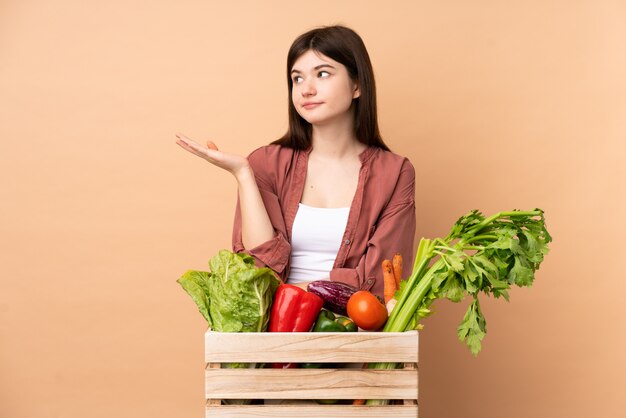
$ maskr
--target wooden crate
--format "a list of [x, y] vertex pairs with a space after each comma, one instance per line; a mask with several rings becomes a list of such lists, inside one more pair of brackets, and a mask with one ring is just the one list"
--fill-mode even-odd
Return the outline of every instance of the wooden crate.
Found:
[[[206, 418], [214, 417], [319, 418], [323, 417], [416, 418], [418, 414], [418, 373], [417, 369], [418, 353], [418, 332], [385, 333], [381, 332], [333, 333], [221, 333], [208, 331], [205, 336], [205, 359], [207, 363], [205, 371]], [[401, 363], [403, 367], [391, 370], [375, 370], [359, 368], [313, 369], [294, 369], [250, 368], [244, 369], [220, 368], [220, 364], [231, 362], [258, 363], [292, 362], [297, 363], [353, 363], [386, 362]], [[223, 405], [221, 399], [292, 399], [296, 400], [325, 399], [381, 399], [402, 400], [386, 406], [320, 405], [316, 404], [274, 405]]]

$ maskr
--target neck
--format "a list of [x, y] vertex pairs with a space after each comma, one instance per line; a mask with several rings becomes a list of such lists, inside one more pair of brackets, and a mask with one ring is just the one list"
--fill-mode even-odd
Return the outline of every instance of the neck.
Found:
[[354, 132], [354, 126], [352, 118], [346, 118], [344, 121], [331, 124], [321, 125], [313, 125], [312, 132], [312, 153], [321, 156], [331, 158], [342, 158], [348, 156], [357, 155], [365, 149], [366, 145], [358, 141]]

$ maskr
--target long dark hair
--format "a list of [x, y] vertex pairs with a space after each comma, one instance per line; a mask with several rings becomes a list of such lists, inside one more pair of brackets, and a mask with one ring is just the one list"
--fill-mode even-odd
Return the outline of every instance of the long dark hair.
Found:
[[302, 150], [309, 148], [311, 142], [312, 126], [297, 113], [291, 97], [293, 84], [290, 72], [295, 62], [301, 55], [310, 50], [319, 52], [344, 65], [353, 81], [357, 83], [360, 89], [360, 96], [353, 100], [356, 138], [364, 144], [381, 148], [385, 150], [390, 150], [382, 140], [379, 130], [377, 116], [376, 91], [373, 70], [370, 59], [365, 46], [360, 36], [353, 30], [343, 26], [336, 25], [317, 28], [309, 31], [301, 35], [294, 41], [289, 50], [287, 60], [287, 68], [289, 115], [289, 128], [285, 135], [271, 143]]

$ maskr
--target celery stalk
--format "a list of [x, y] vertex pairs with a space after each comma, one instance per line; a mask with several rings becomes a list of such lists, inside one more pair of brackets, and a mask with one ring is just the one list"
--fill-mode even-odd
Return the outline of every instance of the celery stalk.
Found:
[[[446, 238], [424, 239], [420, 240], [412, 273], [396, 294], [397, 301], [384, 328], [383, 332], [399, 332], [421, 328], [420, 320], [431, 313], [429, 309], [434, 299], [445, 298], [458, 303], [466, 296], [471, 296], [473, 300], [457, 330], [459, 339], [465, 342], [475, 356], [481, 351], [481, 342], [486, 333], [486, 321], [480, 309], [478, 294], [482, 292], [509, 300], [508, 290], [512, 284], [519, 286], [532, 286], [535, 274], [548, 251], [548, 245], [552, 240], [545, 226], [544, 212], [540, 209], [529, 211], [516, 210], [498, 213], [486, 218], [476, 209], [458, 219]], [[398, 365], [394, 363], [374, 363], [369, 365], [369, 369], [394, 369]], [[366, 405], [383, 405], [389, 402], [384, 400], [368, 400]]]

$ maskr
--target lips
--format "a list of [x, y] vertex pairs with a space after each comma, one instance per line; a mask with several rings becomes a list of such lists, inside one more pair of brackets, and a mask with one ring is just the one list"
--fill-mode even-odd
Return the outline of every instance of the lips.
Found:
[[316, 107], [323, 103], [321, 102], [307, 102], [302, 105], [305, 109], [311, 109]]

